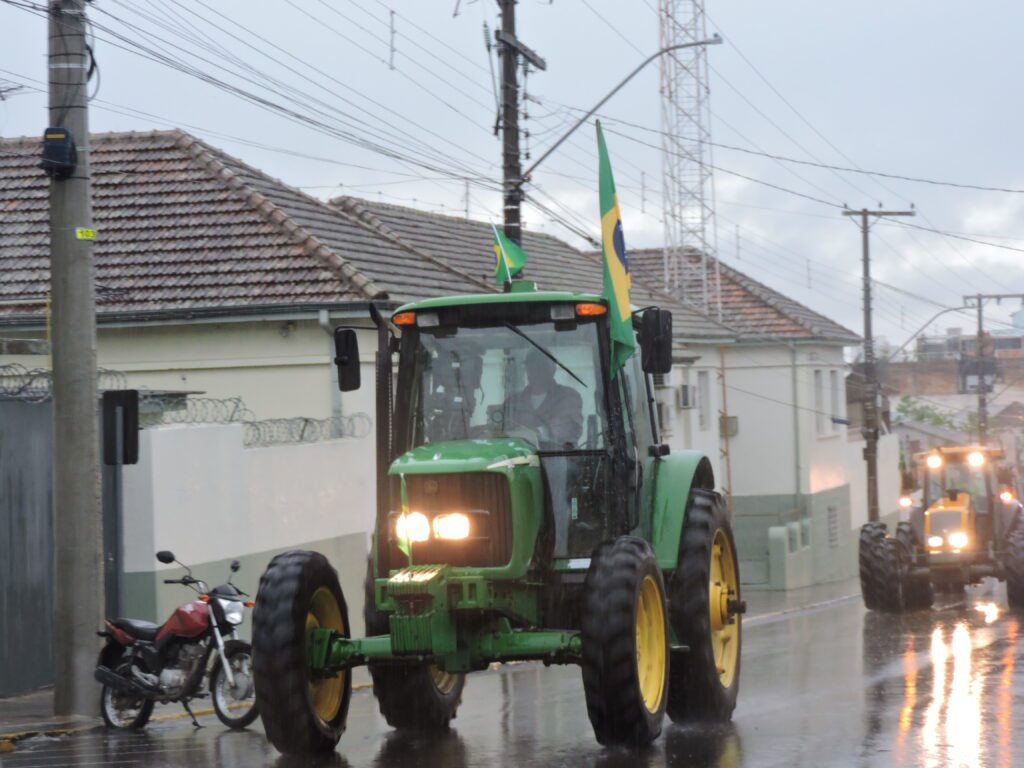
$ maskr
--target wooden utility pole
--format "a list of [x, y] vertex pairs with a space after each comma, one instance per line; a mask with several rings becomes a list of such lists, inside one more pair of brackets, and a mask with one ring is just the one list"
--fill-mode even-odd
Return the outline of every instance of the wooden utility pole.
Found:
[[100, 483], [94, 275], [92, 252], [93, 238], [90, 183], [90, 142], [87, 117], [87, 84], [90, 58], [85, 39], [85, 0], [50, 0], [48, 11], [49, 126], [44, 142], [63, 142], [70, 138], [76, 147], [64, 169], [50, 172], [50, 228], [54, 422], [54, 474], [53, 481], [55, 597], [53, 608], [54, 710], [57, 715], [98, 713], [98, 687], [93, 678], [96, 651], [95, 632], [102, 627], [104, 600], [101, 487]]
[[519, 90], [517, 78], [518, 61], [520, 56], [539, 70], [546, 70], [546, 62], [537, 54], [519, 41], [516, 35], [515, 7], [518, 0], [498, 0], [501, 16], [501, 29], [495, 33], [502, 61], [501, 82], [501, 125], [503, 141], [503, 196], [504, 234], [517, 244], [521, 244], [522, 231], [521, 224], [522, 185], [523, 181], [519, 141], [520, 137], [518, 120]]
[[[986, 362], [983, 323], [983, 307], [986, 300], [1018, 299], [1024, 302], [1024, 294], [1018, 293], [984, 294], [979, 293], [972, 296], [968, 295], [963, 297], [965, 307], [970, 307], [973, 301], [977, 311], [976, 352], [976, 358], [978, 366], [978, 415], [977, 413], [979, 443], [983, 445], [987, 444], [988, 432], [988, 425], [986, 369]], [[993, 347], [992, 357], [994, 361], [995, 352]]]
[[842, 215], [859, 217], [862, 236], [863, 310], [864, 315], [863, 414], [862, 434], [865, 440], [864, 457], [867, 467], [867, 487], [868, 521], [873, 522], [879, 521], [878, 474], [877, 463], [879, 431], [878, 392], [872, 325], [872, 306], [869, 239], [870, 217], [915, 216], [914, 211], [891, 211], [863, 209], [859, 211], [845, 209]]

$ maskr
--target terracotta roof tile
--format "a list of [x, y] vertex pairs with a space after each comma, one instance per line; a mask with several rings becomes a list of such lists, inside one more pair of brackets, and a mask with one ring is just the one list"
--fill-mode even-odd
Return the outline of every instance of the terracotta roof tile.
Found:
[[[743, 339], [778, 338], [797, 340], [819, 340], [857, 344], [862, 340], [857, 334], [792, 299], [757, 281], [719, 260], [717, 264], [721, 282], [720, 291], [724, 324], [734, 328]], [[632, 273], [650, 284], [664, 283], [664, 263], [662, 249], [642, 249], [629, 252], [630, 269]], [[715, 281], [715, 260], [709, 257], [709, 293], [716, 299], [720, 288]], [[698, 263], [699, 255], [694, 252], [688, 255], [693, 265]], [[699, 287], [691, 284], [690, 290], [695, 291]]]

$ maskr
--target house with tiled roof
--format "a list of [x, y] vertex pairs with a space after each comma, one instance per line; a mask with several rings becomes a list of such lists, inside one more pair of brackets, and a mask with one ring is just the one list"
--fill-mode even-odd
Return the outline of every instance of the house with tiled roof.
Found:
[[[369, 326], [366, 308], [371, 301], [387, 307], [440, 294], [494, 291], [491, 224], [347, 197], [322, 202], [185, 133], [177, 131], [93, 135], [90, 150], [93, 177], [99, 365], [124, 372], [131, 387], [190, 391], [216, 398], [240, 397], [259, 418], [373, 413], [372, 387], [341, 395], [335, 385], [330, 332], [339, 323]], [[845, 534], [853, 525], [840, 446], [846, 446], [841, 390], [836, 401], [834, 373], [841, 370], [843, 346], [857, 343], [856, 335], [739, 272], [722, 266], [723, 313], [704, 313], [665, 289], [657, 271], [660, 252], [631, 252], [634, 276], [631, 297], [637, 307], [655, 304], [672, 310], [677, 366], [656, 382], [659, 414], [671, 445], [701, 449], [712, 459], [720, 487], [731, 493], [746, 583], [783, 584], [788, 552], [777, 565], [770, 550], [772, 529], [819, 531], [822, 518]], [[0, 139], [0, 336], [38, 337], [45, 334], [49, 285], [47, 181], [37, 166], [38, 138]], [[530, 257], [525, 276], [545, 287], [601, 291], [601, 260], [546, 234], [526, 232], [523, 244]], [[820, 569], [804, 569], [813, 580], [835, 576], [826, 556]], [[361, 344], [368, 367], [375, 342], [368, 329]]]

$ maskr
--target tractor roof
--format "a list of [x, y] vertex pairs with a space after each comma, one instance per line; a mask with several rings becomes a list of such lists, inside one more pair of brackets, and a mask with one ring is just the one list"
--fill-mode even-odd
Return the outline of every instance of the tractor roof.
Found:
[[490, 294], [465, 294], [431, 298], [407, 304], [397, 309], [395, 313], [455, 306], [471, 306], [528, 302], [578, 302], [605, 303], [604, 297], [592, 294], [563, 291], [538, 291], [533, 283], [528, 281], [514, 281], [510, 292]]

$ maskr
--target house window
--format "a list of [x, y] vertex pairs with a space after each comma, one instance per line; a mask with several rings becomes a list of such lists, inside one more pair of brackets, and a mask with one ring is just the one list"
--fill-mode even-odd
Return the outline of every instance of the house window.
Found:
[[710, 386], [709, 381], [709, 373], [706, 371], [699, 371], [697, 375], [698, 420], [698, 426], [701, 431], [705, 431], [709, 428], [711, 420]]
[[816, 424], [816, 434], [821, 435], [826, 434], [828, 421], [825, 411], [823, 374], [823, 370], [815, 370], [813, 374], [814, 390], [814, 405]]
[[829, 374], [830, 412], [830, 426], [832, 432], [839, 432], [840, 426], [834, 419], [842, 418], [840, 398], [839, 377], [839, 372], [832, 369]]

